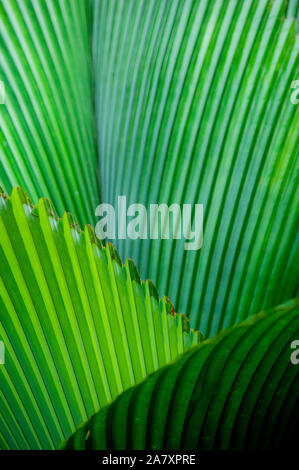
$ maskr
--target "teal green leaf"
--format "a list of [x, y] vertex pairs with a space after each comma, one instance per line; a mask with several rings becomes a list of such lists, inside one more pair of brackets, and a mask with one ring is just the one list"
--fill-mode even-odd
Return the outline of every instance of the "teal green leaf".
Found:
[[[103, 201], [114, 203], [119, 195], [126, 195], [129, 203], [204, 203], [204, 244], [201, 252], [185, 252], [182, 241], [117, 240], [117, 247], [123, 257], [131, 256], [140, 266], [142, 277], [150, 277], [190, 318], [193, 325], [210, 335], [245, 318], [258, 310], [280, 302], [296, 294], [298, 254], [298, 189], [299, 107], [291, 103], [291, 83], [299, 78], [299, 37], [295, 33], [295, 18], [299, 16], [298, 0], [214, 0], [159, 1], [121, 0], [45, 0], [0, 0], [3, 46], [0, 75], [5, 87], [5, 104], [1, 106], [0, 150], [1, 154], [0, 183], [9, 194], [13, 185], [23, 185], [35, 203], [39, 196], [49, 196], [60, 212], [70, 210], [82, 224], [93, 221], [101, 184]], [[95, 100], [96, 120], [92, 110]]]
[[66, 449], [161, 449], [165, 450], [182, 449], [245, 449], [296, 448], [299, 407], [298, 397], [299, 383], [299, 368], [290, 361], [292, 340], [299, 336], [299, 303], [298, 298], [266, 312], [262, 312], [248, 320], [216, 335], [212, 340], [205, 341], [185, 354], [176, 362], [157, 371], [140, 384], [128, 390], [84, 424], [77, 431], [61, 448]]
[[123, 266], [113, 245], [102, 246], [90, 225], [81, 231], [75, 219], [67, 212], [60, 219], [48, 199], [40, 199], [35, 207], [21, 188], [14, 188], [11, 197], [0, 195], [0, 340], [5, 344], [5, 365], [0, 365], [0, 448], [21, 449], [52, 449], [73, 433], [79, 425], [125, 390], [144, 379], [151, 372], [177, 359], [179, 355], [200, 341], [200, 333], [190, 330], [186, 317], [176, 314], [169, 298], [160, 299], [154, 285], [149, 281], [141, 282], [138, 271], [130, 259]]
[[128, 204], [175, 203], [202, 203], [204, 207], [204, 241], [201, 251], [184, 251], [184, 240], [117, 240], [117, 246], [122, 256], [130, 256], [137, 264], [143, 277], [150, 277], [164, 293], [170, 296], [180, 311], [184, 311], [194, 326], [208, 336], [222, 329], [239, 322], [263, 308], [268, 308], [296, 295], [298, 287], [298, 182], [299, 106], [291, 103], [292, 82], [299, 79], [299, 35], [295, 33], [294, 11], [299, 7], [297, 1], [287, 3], [283, 0], [191, 0], [181, 1], [95, 0], [93, 40], [93, 52], [100, 173], [102, 178], [102, 201], [116, 205], [118, 195], [126, 195]]
[[299, 30], [299, 0], [288, 0], [287, 5], [286, 16], [288, 17], [295, 18], [296, 20], [296, 31], [298, 34]]

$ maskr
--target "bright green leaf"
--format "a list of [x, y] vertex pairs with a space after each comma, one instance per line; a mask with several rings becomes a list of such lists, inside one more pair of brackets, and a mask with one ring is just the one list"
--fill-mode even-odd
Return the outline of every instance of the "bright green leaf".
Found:
[[73, 218], [67, 213], [60, 219], [48, 199], [41, 199], [34, 208], [23, 189], [14, 188], [11, 197], [0, 196], [0, 338], [5, 346], [5, 365], [0, 366], [0, 448], [46, 449], [55, 447], [75, 430], [77, 426], [125, 390], [144, 379], [149, 373], [174, 360], [182, 353], [200, 341], [200, 334], [189, 329], [185, 316], [176, 314], [168, 298], [160, 299], [151, 281], [141, 282], [136, 268], [130, 259], [123, 266], [113, 245], [103, 248], [89, 225], [82, 232]]
[[99, 181], [97, 171], [97, 154], [95, 140], [92, 83], [91, 40], [91, 17], [90, 2], [85, 0], [42, 1], [38, 0], [0, 0], [1, 26], [1, 58], [0, 79], [3, 83], [5, 94], [4, 104], [0, 105], [1, 121], [0, 146], [1, 157], [0, 176], [0, 184], [9, 195], [13, 186], [23, 186], [35, 203], [39, 197], [50, 197], [60, 213], [66, 210], [71, 211], [82, 224], [93, 223], [95, 207], [99, 202]]

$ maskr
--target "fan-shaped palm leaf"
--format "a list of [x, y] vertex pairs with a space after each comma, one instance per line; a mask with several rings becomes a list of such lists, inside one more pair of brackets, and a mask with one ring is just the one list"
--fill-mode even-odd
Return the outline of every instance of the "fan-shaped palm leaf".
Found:
[[0, 338], [5, 346], [5, 365], [0, 366], [0, 448], [52, 448], [73, 432], [78, 425], [126, 389], [146, 377], [149, 373], [174, 360], [184, 351], [199, 341], [199, 333], [189, 329], [187, 317], [175, 314], [170, 299], [159, 300], [156, 289], [150, 281], [141, 282], [134, 264], [129, 259], [123, 266], [115, 249], [111, 244], [104, 249], [96, 239], [92, 228], [87, 225], [82, 233], [76, 223], [67, 212], [60, 220], [48, 199], [41, 199], [35, 208], [21, 188], [14, 189], [11, 197], [0, 196]]
[[68, 449], [217, 449], [295, 448], [299, 409], [298, 399], [299, 379], [298, 368], [290, 362], [292, 339], [299, 336], [299, 301], [291, 301], [266, 313], [262, 312], [250, 320], [221, 333], [184, 354], [175, 364], [167, 366], [154, 373], [141, 384], [125, 392], [113, 403], [94, 416], [75, 433], [62, 447]]

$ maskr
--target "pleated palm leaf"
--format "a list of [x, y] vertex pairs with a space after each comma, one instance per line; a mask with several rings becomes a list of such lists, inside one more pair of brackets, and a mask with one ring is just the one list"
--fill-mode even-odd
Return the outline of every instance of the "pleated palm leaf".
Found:
[[294, 14], [299, 2], [290, 2], [287, 11], [285, 0], [215, 0], [107, 1], [95, 0], [93, 44], [98, 138], [103, 201], [116, 205], [118, 195], [127, 195], [127, 205], [138, 202], [147, 206], [152, 203], [202, 203], [204, 207], [204, 242], [201, 251], [184, 251], [184, 240], [118, 240], [117, 245], [122, 257], [129, 256], [138, 264], [142, 276], [149, 276], [161, 291], [170, 296], [178, 308], [189, 316], [193, 325], [210, 335], [255, 313], [262, 308], [270, 307], [295, 295], [298, 282], [298, 182], [299, 106], [291, 103], [292, 83], [299, 78], [299, 36], [296, 32]]
[[95, 137], [92, 90], [91, 33], [91, 5], [89, 1], [81, 0], [50, 1], [30, 0], [0, 0], [2, 42], [0, 78], [5, 88], [5, 103], [0, 107], [1, 117], [1, 171], [0, 184], [9, 195], [13, 186], [22, 186], [36, 204], [38, 197], [49, 197], [60, 213], [66, 210], [71, 211], [82, 225], [94, 222], [94, 209], [99, 202], [99, 180], [97, 172], [97, 156]]
[[142, 283], [133, 261], [127, 260], [123, 266], [113, 245], [103, 248], [89, 225], [82, 232], [70, 214], [65, 213], [61, 220], [49, 200], [41, 199], [37, 206], [33, 206], [23, 190], [16, 187], [10, 198], [0, 195], [0, 264], [1, 268], [0, 289], [0, 337], [5, 345], [5, 365], [0, 367], [0, 448], [53, 448], [72, 433], [78, 425], [129, 387], [145, 378], [149, 373], [174, 360], [183, 352], [199, 342], [200, 334], [189, 329], [188, 320], [185, 316], [175, 314], [169, 298], [160, 299], [154, 285], [149, 281]]
[[[298, 308], [295, 301], [246, 322], [196, 347], [202, 338], [184, 315], [177, 315], [168, 297], [160, 299], [152, 281], [141, 282], [136, 266], [129, 259], [122, 265], [116, 247], [122, 256], [134, 258], [143, 278], [152, 278], [161, 292], [171, 296], [178, 311], [185, 312], [193, 326], [209, 336], [298, 294], [298, 179], [299, 107], [292, 98], [299, 71], [298, 0], [171, 0], [0, 0], [2, 47], [0, 75], [1, 86], [0, 181], [3, 191], [0, 200], [0, 338], [5, 344], [5, 364], [0, 366], [0, 448], [53, 448], [70, 436], [81, 423], [86, 422], [65, 445], [69, 448], [212, 448], [275, 447], [291, 445], [294, 435], [298, 371], [289, 361], [289, 342], [298, 332]], [[204, 246], [199, 252], [184, 251], [184, 240], [120, 240], [103, 247], [88, 224], [95, 223], [95, 208], [100, 201], [115, 204], [119, 195], [126, 195], [129, 203], [204, 203]]]
[[299, 374], [290, 360], [290, 344], [294, 335], [299, 335], [299, 314], [298, 301], [291, 301], [267, 312], [262, 312], [251, 319], [219, 334], [186, 353], [176, 362], [157, 371], [141, 384], [127, 391], [84, 424], [61, 448], [66, 449], [183, 449], [262, 449], [295, 447], [299, 409], [298, 402]]

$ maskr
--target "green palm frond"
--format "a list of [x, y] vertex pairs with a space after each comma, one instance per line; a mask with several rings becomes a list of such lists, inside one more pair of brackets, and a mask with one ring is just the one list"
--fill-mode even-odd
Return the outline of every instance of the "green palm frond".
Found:
[[294, 32], [295, 23], [293, 15], [286, 19], [286, 2], [282, 0], [190, 0], [182, 1], [96, 0], [94, 20], [94, 59], [99, 150], [102, 181], [102, 200], [116, 205], [117, 195], [127, 195], [128, 205], [137, 202], [147, 205], [151, 203], [202, 203], [204, 207], [204, 243], [201, 251], [184, 251], [184, 240], [118, 240], [118, 248], [122, 256], [130, 256], [138, 264], [142, 276], [149, 276], [160, 289], [172, 298], [176, 306], [190, 317], [192, 323], [208, 336], [251, 315], [263, 308], [268, 308], [296, 295], [298, 256], [298, 185], [299, 107], [291, 104], [292, 82], [299, 79], [299, 36]]
[[200, 335], [189, 328], [186, 316], [175, 314], [169, 298], [160, 299], [151, 281], [141, 282], [137, 269], [130, 259], [123, 266], [113, 245], [103, 248], [89, 225], [82, 231], [68, 212], [60, 219], [48, 199], [42, 199], [34, 207], [23, 190], [16, 187], [10, 197], [0, 196], [0, 264], [1, 268], [0, 287], [0, 338], [5, 345], [5, 365], [0, 367], [0, 448], [53, 448], [73, 432], [78, 425], [129, 387], [145, 378], [149, 373], [174, 360], [182, 353], [200, 341]]
[[295, 18], [296, 20], [296, 32], [299, 33], [299, 0], [288, 0], [287, 4], [286, 15], [288, 17]]
[[3, 82], [5, 89], [5, 102], [1, 107], [1, 127], [0, 140], [1, 162], [0, 184], [9, 195], [13, 186], [23, 186], [35, 203], [39, 197], [49, 197], [53, 202], [60, 213], [66, 210], [71, 211], [82, 225], [94, 222], [94, 210], [99, 201], [99, 180], [97, 172], [97, 156], [95, 140], [92, 88], [91, 39], [91, 16], [90, 3], [84, 0], [45, 1], [33, 0], [0, 0], [2, 42], [0, 78]]
[[188, 352], [174, 364], [167, 366], [152, 374], [147, 380], [122, 394], [117, 400], [102, 410], [81, 427], [61, 448], [68, 449], [200, 449], [245, 449], [294, 448], [299, 407], [298, 402], [299, 375], [298, 368], [290, 362], [292, 338], [299, 333], [299, 300], [293, 300], [270, 311], [261, 313], [242, 323], [217, 335]]
[[[276, 448], [293, 446], [298, 408], [298, 368], [290, 363], [290, 342], [299, 335], [298, 300], [281, 303], [298, 296], [299, 239], [298, 235], [299, 193], [299, 105], [291, 101], [299, 75], [299, 0], [0, 0], [1, 34], [0, 95], [0, 207], [0, 341], [5, 347], [5, 364], [0, 365], [0, 449], [54, 449], [63, 441], [63, 447], [79, 449]], [[100, 200], [117, 206], [117, 197], [125, 194], [128, 203], [204, 204], [204, 242], [201, 251], [184, 251], [185, 240], [119, 240], [104, 247], [94, 234], [95, 210]], [[189, 326], [199, 329], [212, 340], [202, 341], [202, 335]], [[176, 314], [168, 294], [178, 310], [187, 315]]]

